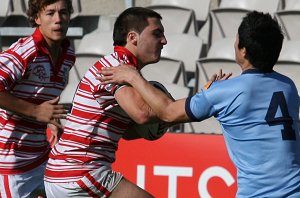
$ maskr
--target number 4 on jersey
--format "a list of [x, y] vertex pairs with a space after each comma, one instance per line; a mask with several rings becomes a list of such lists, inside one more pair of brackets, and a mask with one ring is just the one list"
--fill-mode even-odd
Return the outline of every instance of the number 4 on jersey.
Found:
[[[282, 91], [278, 92], [274, 92], [267, 113], [265, 119], [269, 126], [282, 125], [283, 125], [283, 130], [281, 130], [282, 134], [282, 139], [285, 140], [296, 140], [295, 131], [292, 127], [293, 123], [293, 120], [289, 114], [287, 104], [284, 95]], [[280, 108], [282, 115], [281, 117], [275, 117], [277, 112], [278, 108]]]

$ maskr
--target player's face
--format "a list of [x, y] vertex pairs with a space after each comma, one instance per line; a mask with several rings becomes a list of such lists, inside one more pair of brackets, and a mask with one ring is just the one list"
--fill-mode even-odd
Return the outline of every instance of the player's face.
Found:
[[54, 43], [60, 43], [66, 36], [67, 31], [68, 29], [70, 18], [70, 14], [68, 11], [66, 3], [64, 0], [60, 0], [52, 4], [47, 5], [44, 9], [39, 12], [37, 17], [35, 20], [39, 27], [41, 32], [43, 35], [48, 45], [52, 45]]
[[167, 42], [166, 38], [164, 34], [164, 29], [162, 25], [160, 20], [156, 18], [148, 18], [148, 21], [149, 25], [138, 35], [137, 36], [137, 52], [136, 56], [139, 61], [141, 65], [144, 65], [157, 62], [160, 60], [161, 52], [163, 45], [167, 44]]

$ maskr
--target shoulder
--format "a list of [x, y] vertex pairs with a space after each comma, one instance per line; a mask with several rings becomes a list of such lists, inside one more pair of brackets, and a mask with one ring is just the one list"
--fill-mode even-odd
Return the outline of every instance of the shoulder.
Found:
[[238, 77], [231, 78], [227, 80], [216, 81], [212, 83], [210, 87], [207, 89], [203, 91], [208, 94], [221, 94], [221, 95], [229, 93], [227, 94], [229, 94], [234, 91], [238, 89], [242, 89], [244, 84], [244, 81], [243, 76], [236, 76]]
[[93, 64], [89, 69], [90, 72], [96, 73], [97, 70], [101, 70], [102, 67], [114, 67], [119, 65], [121, 61], [117, 55], [114, 54], [116, 53], [111, 53], [113, 54], [109, 54], [102, 57], [98, 57], [100, 58], [94, 63]]
[[7, 52], [15, 55], [20, 57], [22, 60], [26, 60], [36, 55], [37, 51], [36, 45], [34, 41], [32, 36], [28, 36], [30, 37], [21, 38], [16, 42], [10, 46], [10, 47], [7, 51]]
[[243, 97], [245, 93], [249, 90], [249, 83], [245, 82], [244, 76], [238, 76], [227, 80], [217, 81], [215, 81], [207, 90], [203, 89], [202, 90], [202, 91], [197, 94], [197, 100], [203, 100], [214, 106], [216, 105], [221, 106], [225, 106], [239, 98]]
[[293, 80], [289, 77], [283, 74], [276, 71], [272, 72], [271, 75], [273, 75], [275, 79], [288, 82], [291, 83], [293, 83]]

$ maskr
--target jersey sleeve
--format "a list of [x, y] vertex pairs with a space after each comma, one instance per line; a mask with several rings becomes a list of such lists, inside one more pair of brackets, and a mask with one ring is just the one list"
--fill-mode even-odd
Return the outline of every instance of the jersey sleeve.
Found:
[[[86, 77], [88, 77], [91, 83], [92, 89], [94, 93], [103, 91], [104, 90], [112, 95], [114, 95], [117, 90], [122, 87], [120, 85], [111, 83], [107, 84], [102, 84], [101, 81], [96, 79], [97, 76], [99, 75], [98, 72], [99, 71], [104, 67], [106, 67], [102, 65], [100, 61], [99, 61], [95, 63], [93, 67], [91, 67], [86, 75]], [[118, 65], [120, 63], [116, 60], [114, 60], [118, 63], [114, 63]], [[110, 65], [110, 67], [113, 67], [113, 65]]]
[[196, 121], [201, 121], [210, 117], [214, 115], [215, 111], [215, 110], [206, 97], [205, 91], [203, 89], [202, 91], [192, 96], [188, 97], [186, 101], [185, 108], [187, 114], [191, 120]]
[[12, 51], [7, 51], [0, 54], [0, 91], [9, 90], [11, 89], [18, 80], [20, 80], [25, 72], [25, 67], [24, 62], [21, 57], [16, 53]]

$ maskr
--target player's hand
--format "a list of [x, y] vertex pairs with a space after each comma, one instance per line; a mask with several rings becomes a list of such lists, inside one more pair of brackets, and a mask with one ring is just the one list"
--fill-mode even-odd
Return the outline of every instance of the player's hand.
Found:
[[[51, 131], [49, 141], [52, 148], [53, 148], [58, 141], [63, 132], [63, 129], [62, 128], [57, 126], [53, 124], [48, 124], [48, 127], [50, 130]], [[57, 122], [59, 122], [58, 119]]]
[[231, 72], [227, 74], [225, 72], [224, 74], [221, 68], [219, 71], [219, 74], [213, 74], [210, 79], [209, 81], [212, 81], [225, 80], [229, 79], [232, 75], [232, 74]]
[[65, 119], [67, 114], [69, 110], [68, 106], [58, 104], [59, 98], [60, 97], [56, 97], [56, 98], [42, 103], [42, 104], [36, 106], [34, 110], [34, 115], [37, 121], [54, 124], [55, 125], [58, 127], [62, 127], [61, 126], [56, 120], [57, 119]]
[[127, 65], [122, 63], [118, 66], [114, 67], [103, 67], [100, 71], [96, 72], [100, 75], [96, 77], [96, 79], [101, 81], [104, 84], [114, 83], [117, 84], [123, 84], [130, 83], [129, 81], [136, 75], [140, 75], [139, 71], [134, 67], [130, 65]]
[[213, 82], [216, 81], [225, 80], [229, 79], [232, 75], [232, 73], [227, 73], [229, 74], [223, 73], [222, 69], [220, 69], [219, 72], [219, 74], [213, 74], [209, 80], [204, 86], [204, 89], [208, 89]]

